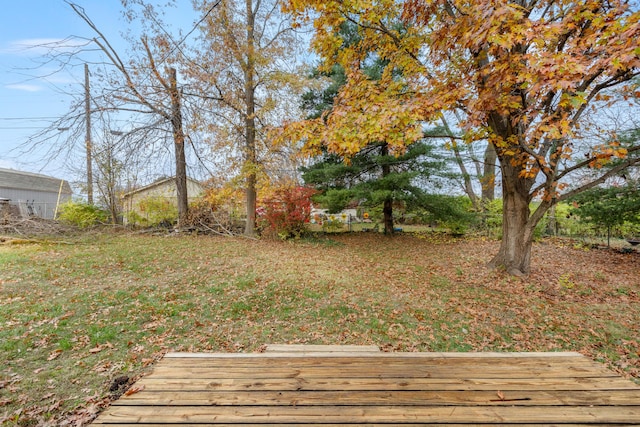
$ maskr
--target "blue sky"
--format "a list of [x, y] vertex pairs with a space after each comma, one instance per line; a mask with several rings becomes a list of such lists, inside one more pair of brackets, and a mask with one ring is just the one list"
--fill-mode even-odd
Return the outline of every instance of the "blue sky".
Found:
[[[11, 168], [52, 175], [60, 178], [73, 179], [64, 158], [48, 158], [43, 150], [25, 154], [18, 149], [29, 137], [50, 126], [52, 121], [64, 115], [68, 110], [73, 98], [70, 93], [82, 94], [84, 89], [83, 68], [80, 61], [73, 67], [57, 72], [58, 67], [51, 64], [43, 64], [43, 51], [41, 45], [66, 39], [71, 36], [93, 37], [91, 30], [64, 0], [23, 0], [19, 1], [2, 1], [2, 12], [0, 16], [0, 167]], [[125, 23], [121, 16], [122, 6], [120, 0], [74, 0], [115, 45], [126, 49], [120, 38], [120, 32], [124, 30]], [[193, 17], [190, 1], [184, 0], [184, 10], [189, 17]]]
[[[63, 94], [75, 90], [82, 91], [82, 70], [72, 69], [46, 76], [58, 67], [51, 65], [41, 65], [43, 50], [34, 46], [55, 42], [73, 35], [87, 36], [91, 34], [86, 25], [63, 0], [27, 0], [3, 2], [3, 12], [0, 16], [0, 167], [8, 167], [35, 172], [53, 173], [59, 175], [66, 170], [62, 160], [40, 158], [42, 153], [22, 154], [14, 150], [30, 136], [49, 126], [52, 120], [62, 115], [67, 111], [72, 98]], [[114, 29], [120, 25], [120, 0], [86, 0], [79, 2], [91, 16], [96, 16], [96, 22]]]

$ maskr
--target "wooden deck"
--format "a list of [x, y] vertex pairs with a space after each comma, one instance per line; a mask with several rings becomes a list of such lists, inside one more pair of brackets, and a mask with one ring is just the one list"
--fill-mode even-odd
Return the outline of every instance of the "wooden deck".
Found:
[[330, 426], [359, 425], [375, 426], [474, 425], [483, 424], [508, 425], [640, 425], [640, 387], [577, 353], [382, 353], [370, 348], [343, 348], [338, 351], [329, 351], [325, 348], [276, 347], [264, 353], [248, 354], [209, 354], [169, 353], [159, 362], [152, 373], [133, 386], [138, 392], [123, 396], [97, 418], [94, 425], [113, 424], [123, 426], [157, 426], [171, 424], [185, 426], [235, 426], [248, 425], [295, 426], [318, 425]]

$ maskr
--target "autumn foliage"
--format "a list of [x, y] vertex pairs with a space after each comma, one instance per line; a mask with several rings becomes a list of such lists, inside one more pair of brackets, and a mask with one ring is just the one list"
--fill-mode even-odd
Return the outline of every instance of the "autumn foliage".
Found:
[[[588, 140], [588, 133], [596, 130], [588, 114], [624, 105], [626, 96], [634, 96], [634, 78], [640, 74], [640, 14], [636, 4], [625, 1], [520, 1], [411, 0], [400, 2], [384, 0], [348, 0], [337, 2], [318, 0], [288, 0], [288, 9], [302, 20], [313, 19], [315, 30], [313, 46], [328, 67], [337, 63], [347, 69], [347, 81], [338, 95], [331, 112], [318, 119], [290, 125], [287, 139], [299, 135], [313, 153], [321, 148], [347, 156], [384, 137], [394, 152], [402, 152], [404, 146], [421, 137], [419, 123], [434, 123], [445, 117], [454, 119], [466, 143], [484, 141], [494, 146], [500, 164], [503, 199], [503, 237], [500, 249], [490, 264], [517, 275], [529, 273], [533, 232], [547, 210], [560, 201], [605, 181], [625, 168], [640, 162], [640, 145], [624, 148], [619, 145], [612, 129], [605, 130], [612, 136], [607, 142]], [[373, 58], [384, 60], [387, 65], [379, 82], [368, 79], [358, 69]], [[348, 22], [358, 26], [358, 42], [347, 45], [339, 29]], [[578, 182], [574, 178], [579, 170], [590, 170], [593, 174], [589, 179]], [[613, 168], [602, 168], [604, 162], [623, 158]], [[533, 211], [529, 208], [534, 199], [543, 201]]]
[[262, 235], [273, 238], [278, 237], [284, 239], [294, 237], [298, 237], [305, 231], [305, 227], [309, 220], [311, 211], [311, 197], [317, 192], [312, 188], [297, 186], [291, 187], [287, 186], [273, 189], [269, 196], [263, 198], [260, 202], [257, 214], [258, 222], [262, 231]]

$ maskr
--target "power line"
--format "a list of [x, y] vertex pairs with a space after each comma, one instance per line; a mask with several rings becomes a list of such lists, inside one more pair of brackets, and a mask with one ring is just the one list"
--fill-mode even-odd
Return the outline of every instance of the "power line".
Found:
[[0, 117], [0, 120], [8, 121], [11, 120], [13, 121], [18, 120], [36, 121], [41, 120], [48, 120], [59, 119], [59, 117], [52, 116], [50, 117], [45, 116], [41, 117]]
[[30, 129], [42, 129], [42, 127], [38, 126], [31, 126], [17, 127], [19, 126], [13, 127], [14, 126], [8, 127], [4, 127], [0, 126], [0, 130], [11, 130]]

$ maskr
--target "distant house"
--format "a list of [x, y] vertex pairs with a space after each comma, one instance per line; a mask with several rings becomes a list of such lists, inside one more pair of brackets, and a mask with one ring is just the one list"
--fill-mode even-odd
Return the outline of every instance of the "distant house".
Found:
[[[149, 200], [160, 200], [165, 201], [168, 206], [177, 207], [177, 190], [175, 177], [162, 179], [143, 187], [131, 191], [123, 195], [123, 202], [124, 224], [131, 223], [131, 218], [138, 218], [144, 220], [149, 220], [152, 213], [147, 208]], [[189, 202], [193, 201], [203, 190], [204, 186], [199, 182], [191, 178], [187, 178], [187, 193]]]
[[34, 216], [46, 219], [53, 219], [59, 205], [70, 200], [72, 195], [71, 187], [67, 181], [49, 176], [10, 169], [0, 168], [0, 203], [5, 213], [9, 212], [13, 215], [19, 215], [23, 217]]
[[338, 213], [330, 214], [328, 209], [312, 208], [310, 215], [310, 222], [313, 224], [317, 223], [321, 224], [327, 220], [332, 220], [339, 221], [346, 224], [363, 221], [358, 217], [357, 209], [344, 209]]

